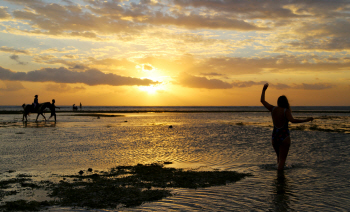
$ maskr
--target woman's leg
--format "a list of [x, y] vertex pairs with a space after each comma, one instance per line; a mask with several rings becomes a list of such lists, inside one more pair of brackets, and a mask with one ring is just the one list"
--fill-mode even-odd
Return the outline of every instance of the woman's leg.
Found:
[[277, 158], [277, 166], [279, 163], [279, 147], [277, 143], [273, 140], [272, 141], [272, 145], [275, 151]]
[[280, 144], [279, 149], [279, 157], [278, 170], [283, 170], [286, 160], [289, 150], [291, 142], [290, 137], [288, 137]]

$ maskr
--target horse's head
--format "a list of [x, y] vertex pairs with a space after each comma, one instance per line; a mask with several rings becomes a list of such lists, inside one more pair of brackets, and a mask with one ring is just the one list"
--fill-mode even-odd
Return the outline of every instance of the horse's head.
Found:
[[39, 109], [41, 111], [42, 111], [47, 108], [49, 108], [51, 111], [51, 103], [49, 102], [44, 102], [46, 103], [41, 103]]
[[24, 103], [22, 106], [23, 110], [24, 109], [26, 105]]

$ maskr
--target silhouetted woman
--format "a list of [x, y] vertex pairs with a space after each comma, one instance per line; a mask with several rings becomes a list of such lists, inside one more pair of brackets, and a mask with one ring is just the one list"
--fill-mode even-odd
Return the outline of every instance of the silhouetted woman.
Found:
[[294, 119], [291, 113], [290, 105], [286, 96], [279, 96], [277, 103], [278, 106], [274, 106], [265, 101], [265, 92], [268, 87], [268, 83], [266, 83], [263, 88], [261, 98], [261, 102], [271, 113], [274, 126], [272, 136], [272, 144], [277, 156], [277, 164], [278, 170], [283, 170], [288, 153], [291, 142], [290, 137], [288, 126], [288, 122], [297, 123], [308, 122], [314, 119], [311, 117], [304, 119]]

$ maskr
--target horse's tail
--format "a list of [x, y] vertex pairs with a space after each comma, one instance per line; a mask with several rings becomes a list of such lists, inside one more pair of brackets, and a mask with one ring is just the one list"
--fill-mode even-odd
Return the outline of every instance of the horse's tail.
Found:
[[29, 105], [23, 104], [22, 107], [24, 111], [22, 112], [26, 115], [29, 115], [31, 111], [30, 110]]

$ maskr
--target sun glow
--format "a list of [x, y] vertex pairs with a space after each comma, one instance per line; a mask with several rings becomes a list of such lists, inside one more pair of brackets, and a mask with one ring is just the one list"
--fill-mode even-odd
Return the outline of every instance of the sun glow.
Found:
[[138, 88], [142, 91], [148, 92], [146, 93], [150, 95], [155, 95], [158, 91], [162, 90], [159, 85], [152, 85], [148, 86], [141, 86]]
[[146, 92], [150, 95], [154, 95], [160, 92], [167, 90], [167, 88], [166, 77], [157, 76], [154, 76], [150, 77], [145, 77], [141, 79], [149, 79], [155, 82], [159, 82], [157, 84], [153, 84], [148, 86], [138, 86], [139, 90]]
[[166, 82], [167, 77], [166, 76], [162, 76], [162, 72], [158, 69], [154, 67], [150, 64], [142, 64], [135, 67], [142, 73], [143, 77], [140, 78], [143, 79], [149, 79], [157, 83], [152, 85], [146, 86], [139, 86], [139, 89], [142, 91], [147, 92], [147, 94], [152, 95], [154, 95], [160, 92], [167, 90]]

